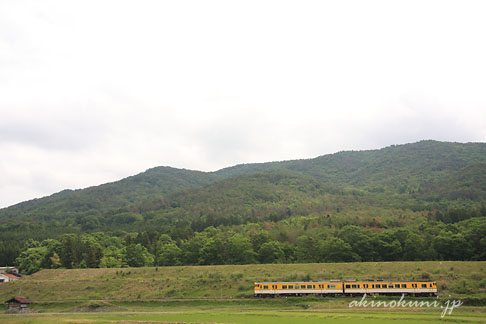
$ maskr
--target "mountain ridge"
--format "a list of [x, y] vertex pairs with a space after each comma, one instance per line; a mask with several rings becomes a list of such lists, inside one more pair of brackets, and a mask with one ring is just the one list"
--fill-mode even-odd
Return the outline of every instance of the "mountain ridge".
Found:
[[[452, 143], [431, 141], [392, 146], [377, 150], [357, 151], [344, 151], [309, 159], [238, 165], [213, 172], [206, 172], [165, 167], [152, 168], [142, 173], [110, 183], [73, 191], [65, 190], [47, 197], [22, 203], [0, 210], [0, 263], [11, 264], [33, 239], [48, 245], [58, 238], [68, 246], [72, 234], [80, 240], [112, 234], [114, 240], [123, 239], [127, 248], [132, 245], [134, 238], [154, 255], [158, 253], [156, 240], [168, 234], [178, 247], [189, 254], [179, 261], [190, 264], [192, 244], [205, 251], [199, 242], [201, 235], [216, 232], [223, 234], [222, 240], [229, 240], [237, 233], [235, 240], [251, 239], [254, 253], [260, 251], [257, 232], [285, 250], [286, 260], [321, 260], [316, 251], [307, 256], [311, 246], [327, 237], [340, 237], [359, 252], [361, 246], [354, 243], [354, 236], [343, 236], [347, 228], [378, 240], [374, 243], [383, 247], [383, 256], [369, 256], [363, 251], [358, 253], [363, 260], [415, 258], [414, 253], [421, 254], [420, 258], [435, 259], [437, 252], [445, 258], [462, 258], [461, 253], [456, 250], [451, 257], [445, 238], [460, 231], [454, 238], [457, 244], [468, 244], [465, 235], [475, 242], [476, 251], [468, 254], [467, 258], [482, 258], [481, 249], [482, 230], [468, 232], [467, 224], [483, 224], [486, 213], [486, 143]], [[418, 253], [400, 234], [403, 229], [418, 236], [428, 244], [423, 244], [425, 254]], [[396, 246], [394, 257], [387, 256], [387, 247]], [[433, 238], [423, 228], [433, 228]], [[401, 248], [390, 236], [396, 234]], [[400, 248], [407, 252], [400, 257]]]
[[[434, 148], [437, 154], [437, 146], [447, 147], [450, 154], [453, 149], [463, 150], [467, 147], [476, 146], [480, 148], [472, 160], [477, 163], [486, 162], [486, 143], [472, 142], [467, 143], [451, 142], [442, 142], [430, 140], [425, 140], [414, 143], [388, 146], [380, 149], [343, 151], [319, 156], [314, 158], [258, 163], [239, 164], [210, 172], [161, 166], [150, 168], [143, 172], [115, 181], [82, 189], [65, 189], [51, 195], [22, 202], [0, 209], [0, 217], [8, 211], [14, 209], [25, 210], [43, 203], [55, 202], [59, 200], [74, 198], [81, 193], [91, 192], [98, 193], [108, 192], [100, 202], [108, 202], [110, 207], [121, 207], [120, 205], [110, 202], [110, 198], [114, 198], [118, 195], [132, 203], [129, 194], [120, 189], [118, 185], [134, 187], [143, 193], [154, 197], [167, 195], [175, 192], [207, 185], [215, 181], [246, 174], [284, 169], [316, 177], [324, 181], [335, 181], [342, 185], [362, 185], [371, 181], [375, 183], [378, 179], [371, 179], [366, 174], [371, 172], [370, 168], [377, 168], [382, 164], [386, 164], [386, 155], [392, 154], [396, 151], [403, 154], [408, 154], [402, 150], [408, 147], [415, 149], [424, 155], [426, 149]], [[431, 172], [440, 171], [444, 168], [458, 171], [461, 166], [465, 167], [473, 161], [468, 162], [457, 158], [457, 153], [452, 158], [452, 162], [456, 161], [456, 165], [451, 168], [446, 164], [440, 164], [435, 167], [441, 170], [427, 170]], [[406, 172], [424, 170], [424, 166], [405, 170]], [[391, 165], [382, 165], [381, 167], [390, 169]], [[442, 160], [451, 163], [451, 158]], [[395, 163], [392, 159], [387, 161], [391, 163]]]

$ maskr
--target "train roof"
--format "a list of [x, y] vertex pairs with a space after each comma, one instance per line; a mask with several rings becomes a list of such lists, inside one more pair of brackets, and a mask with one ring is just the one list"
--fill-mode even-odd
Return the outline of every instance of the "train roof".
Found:
[[340, 281], [304, 281], [286, 282], [282, 282], [278, 281], [280, 282], [256, 282], [254, 283], [261, 284], [298, 284], [303, 283], [303, 284], [328, 283], [343, 283]]
[[350, 280], [346, 281], [335, 281], [332, 280], [328, 281], [306, 281], [284, 282], [279, 282], [281, 281], [273, 282], [254, 282], [257, 284], [298, 284], [302, 283], [305, 284], [310, 283], [308, 284], [317, 283], [391, 283], [398, 282], [396, 283], [415, 282], [435, 282], [435, 280], [381, 280], [375, 280], [353, 281]]

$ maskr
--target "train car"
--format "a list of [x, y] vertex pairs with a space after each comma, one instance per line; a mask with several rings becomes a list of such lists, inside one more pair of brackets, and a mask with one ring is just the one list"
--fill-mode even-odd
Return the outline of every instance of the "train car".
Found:
[[396, 295], [406, 294], [421, 295], [437, 295], [437, 286], [436, 281], [344, 281], [344, 294], [351, 295], [365, 294]]
[[324, 296], [329, 295], [343, 294], [343, 283], [339, 281], [320, 281], [318, 282], [255, 282], [254, 287], [254, 292], [255, 296], [265, 297], [266, 296], [292, 296], [315, 295], [320, 295]]
[[372, 295], [376, 294], [385, 295], [437, 295], [437, 286], [436, 281], [348, 281], [342, 282], [338, 280], [333, 280], [329, 281], [309, 282], [255, 282], [254, 287], [254, 295], [258, 297], [275, 296], [292, 296], [315, 295], [329, 296], [340, 295], [360, 295], [367, 294]]

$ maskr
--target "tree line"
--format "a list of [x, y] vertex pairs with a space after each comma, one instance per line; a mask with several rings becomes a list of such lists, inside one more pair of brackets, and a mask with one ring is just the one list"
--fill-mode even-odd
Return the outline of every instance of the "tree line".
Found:
[[346, 225], [340, 228], [309, 221], [304, 218], [271, 222], [247, 224], [234, 227], [208, 227], [200, 232], [193, 232], [189, 229], [166, 228], [159, 231], [147, 231], [114, 235], [102, 232], [79, 234], [64, 234], [59, 239], [28, 240], [14, 262], [23, 274], [31, 274], [41, 269], [70, 268], [99, 268], [157, 266], [238, 264], [269, 263], [353, 262], [385, 261], [440, 260], [486, 260], [486, 217], [477, 217], [453, 224], [429, 219], [415, 225], [385, 229], [375, 227], [371, 228], [353, 225]]

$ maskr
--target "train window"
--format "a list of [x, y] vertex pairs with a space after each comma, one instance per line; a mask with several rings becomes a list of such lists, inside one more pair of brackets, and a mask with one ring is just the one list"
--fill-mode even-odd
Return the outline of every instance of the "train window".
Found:
[[394, 288], [394, 286], [395, 285], [391, 284], [390, 283], [389, 288]]
[[282, 288], [283, 289], [287, 289], [287, 285], [283, 285]]
[[401, 284], [401, 288], [406, 288], [406, 284]]
[[289, 285], [289, 289], [293, 289], [293, 285]]
[[423, 287], [421, 288], [426, 288], [428, 286], [425, 284], [420, 285]]
[[328, 288], [331, 289], [335, 289], [336, 287], [336, 285], [328, 285]]
[[381, 285], [380, 284], [376, 284], [376, 288], [381, 288]]
[[346, 288], [351, 288], [351, 285], [346, 285]]
[[372, 284], [372, 288], [375, 288], [375, 284]]
[[317, 287], [314, 285], [312, 285], [312, 288], [315, 289]]
[[268, 286], [266, 285], [262, 288], [267, 289], [268, 289]]
[[307, 285], [307, 289], [311, 289], [312, 287], [312, 285]]
[[352, 287], [353, 288], [357, 288], [357, 285], [353, 284]]
[[[295, 287], [295, 289], [299, 289], [299, 285], [296, 284]], [[305, 288], [305, 286], [301, 286], [304, 288]]]
[[434, 286], [431, 284], [428, 286], [431, 288]]
[[387, 288], [387, 284], [383, 284], [382, 287], [383, 288]]

